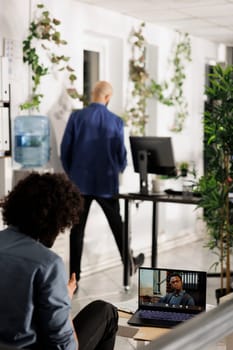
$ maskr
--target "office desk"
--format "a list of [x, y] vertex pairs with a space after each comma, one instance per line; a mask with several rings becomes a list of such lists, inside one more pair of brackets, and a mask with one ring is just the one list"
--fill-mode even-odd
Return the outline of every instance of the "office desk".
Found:
[[124, 200], [124, 240], [123, 244], [124, 250], [124, 262], [123, 281], [123, 285], [126, 290], [129, 289], [129, 237], [130, 239], [129, 230], [129, 202], [134, 201], [149, 201], [153, 203], [152, 212], [152, 234], [151, 257], [151, 266], [156, 268], [157, 262], [157, 250], [158, 228], [158, 214], [157, 216], [158, 204], [160, 202], [167, 203], [188, 204], [197, 205], [200, 199], [200, 198], [192, 196], [188, 197], [178, 196], [163, 194], [159, 195], [159, 194], [154, 195], [150, 194], [149, 195], [145, 195], [138, 193], [126, 193], [124, 194], [119, 194], [118, 198]]
[[132, 315], [128, 313], [122, 311], [118, 311], [119, 318], [118, 329], [117, 335], [120, 336], [129, 338], [133, 339], [136, 343], [136, 348], [140, 348], [143, 343], [147, 342], [152, 341], [158, 338], [163, 335], [167, 334], [171, 329], [165, 328], [151, 327], [147, 326], [147, 327], [129, 325], [127, 322]]

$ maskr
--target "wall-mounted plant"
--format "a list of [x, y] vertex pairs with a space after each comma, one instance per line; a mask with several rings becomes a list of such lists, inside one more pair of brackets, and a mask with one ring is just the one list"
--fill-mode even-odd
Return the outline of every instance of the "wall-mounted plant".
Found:
[[158, 84], [153, 80], [149, 78], [149, 75], [146, 69], [146, 42], [145, 38], [143, 34], [143, 30], [145, 26], [145, 22], [142, 22], [138, 30], [133, 30], [131, 34], [129, 39], [131, 44], [132, 53], [132, 57], [129, 63], [129, 78], [132, 85], [131, 93], [132, 99], [132, 105], [128, 107], [123, 116], [123, 118], [126, 124], [130, 129], [130, 133], [134, 135], [145, 135], [145, 127], [148, 120], [148, 115], [146, 109], [147, 103], [147, 99], [155, 95], [158, 99], [164, 103], [169, 105], [170, 101], [165, 99], [163, 93], [163, 89], [167, 86], [162, 86]]
[[165, 105], [175, 107], [175, 121], [171, 131], [181, 131], [183, 126], [184, 119], [187, 114], [187, 103], [183, 94], [183, 85], [186, 77], [184, 72], [185, 66], [185, 61], [191, 61], [191, 47], [188, 34], [182, 34], [178, 32], [179, 36], [179, 40], [175, 47], [174, 56], [171, 60], [171, 66], [172, 76], [169, 81], [164, 81], [160, 84], [153, 79], [150, 78], [146, 68], [146, 41], [143, 32], [145, 25], [144, 21], [140, 25], [138, 30], [133, 30], [130, 36], [130, 42], [132, 46], [132, 58], [129, 63], [129, 75], [130, 83], [133, 85], [131, 93], [132, 99], [131, 104], [127, 109], [123, 116], [124, 121], [130, 128], [130, 133], [137, 135], [145, 135], [145, 127], [148, 120], [147, 107], [147, 100], [153, 97]]
[[178, 39], [174, 47], [174, 52], [173, 52], [171, 61], [172, 75], [171, 79], [172, 91], [170, 97], [173, 103], [175, 110], [175, 117], [172, 129], [172, 131], [178, 132], [182, 130], [185, 119], [188, 115], [188, 104], [184, 95], [184, 83], [186, 78], [185, 69], [185, 64], [191, 61], [191, 46], [189, 34], [185, 33], [178, 32]]
[[[62, 45], [66, 45], [68, 42], [61, 38], [61, 34], [58, 30], [58, 26], [62, 23], [58, 19], [51, 17], [49, 11], [45, 9], [43, 4], [37, 4], [38, 13], [36, 15], [34, 20], [30, 23], [28, 36], [23, 42], [23, 62], [28, 64], [31, 69], [32, 75], [32, 94], [26, 102], [20, 105], [21, 110], [34, 109], [38, 110], [43, 97], [44, 96], [39, 89], [42, 77], [50, 73], [51, 69], [55, 66], [58, 71], [62, 71], [66, 70], [69, 76], [68, 76], [71, 86], [67, 90], [67, 92], [71, 98], [77, 98], [82, 100], [83, 96], [79, 94], [73, 85], [74, 82], [77, 78], [72, 67], [68, 63], [70, 58], [60, 53], [56, 53], [55, 47], [60, 49]], [[46, 58], [43, 59], [39, 56], [42, 48], [46, 54]]]
[[145, 68], [145, 40], [143, 34], [144, 23], [141, 23], [140, 28], [136, 31], [131, 32], [130, 39], [132, 47], [132, 57], [129, 63], [129, 72], [130, 82], [132, 85], [131, 91], [132, 99], [132, 105], [124, 112], [123, 118], [126, 124], [130, 129], [130, 133], [134, 135], [143, 135], [148, 118], [148, 116], [146, 113], [146, 101], [148, 93], [146, 89], [146, 82], [148, 78], [148, 74]]

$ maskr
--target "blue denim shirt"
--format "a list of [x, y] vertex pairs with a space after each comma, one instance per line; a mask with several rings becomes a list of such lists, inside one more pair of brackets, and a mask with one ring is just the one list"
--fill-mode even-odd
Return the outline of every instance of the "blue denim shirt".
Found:
[[38, 344], [40, 349], [53, 350], [76, 350], [76, 344], [70, 319], [69, 318], [71, 303], [68, 295], [67, 282], [67, 278], [63, 261], [59, 256], [52, 251], [33, 239], [21, 233], [15, 227], [10, 227], [0, 232], [0, 337], [0, 341], [23, 348]]
[[124, 143], [124, 132], [122, 119], [109, 111], [105, 105], [98, 103], [91, 103], [89, 106], [81, 110], [76, 111], [72, 113], [68, 121], [63, 137], [61, 145], [61, 159], [64, 169], [70, 178], [78, 187], [83, 195], [91, 195], [101, 197], [111, 197], [119, 192], [119, 173], [124, 171], [127, 162], [126, 157], [126, 149]]

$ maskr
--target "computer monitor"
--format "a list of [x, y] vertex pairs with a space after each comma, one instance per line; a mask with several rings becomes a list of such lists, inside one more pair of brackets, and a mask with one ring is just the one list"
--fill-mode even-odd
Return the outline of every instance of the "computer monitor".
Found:
[[171, 137], [141, 136], [130, 136], [130, 143], [131, 149], [134, 168], [135, 172], [139, 173], [140, 179], [140, 193], [144, 194], [148, 194], [148, 174], [166, 175], [171, 177], [176, 175], [176, 168], [174, 158]]

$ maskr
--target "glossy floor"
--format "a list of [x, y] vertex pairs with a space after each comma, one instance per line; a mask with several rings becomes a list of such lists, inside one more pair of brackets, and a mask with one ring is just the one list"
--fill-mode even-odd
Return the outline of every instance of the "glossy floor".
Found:
[[[102, 299], [111, 302], [117, 306], [126, 301], [136, 301], [137, 295], [137, 272], [131, 279], [131, 285], [129, 290], [125, 291], [122, 284], [123, 278], [123, 269], [121, 264], [120, 266], [113, 268], [85, 277], [80, 280], [78, 293], [74, 296], [72, 304], [72, 313], [75, 314], [83, 307], [91, 301], [97, 299]], [[204, 244], [201, 240], [193, 243], [158, 254], [158, 266], [162, 267], [182, 269], [194, 269], [208, 271], [211, 265], [215, 262], [216, 258], [208, 249], [203, 247]], [[215, 293], [215, 289], [219, 287], [219, 279], [211, 277], [207, 279], [207, 304], [216, 305]], [[118, 336], [115, 345], [115, 350], [136, 349], [138, 343], [128, 338]], [[225, 349], [224, 343], [221, 342], [212, 349]], [[150, 259], [148, 256], [145, 260], [144, 266], [150, 266]]]

